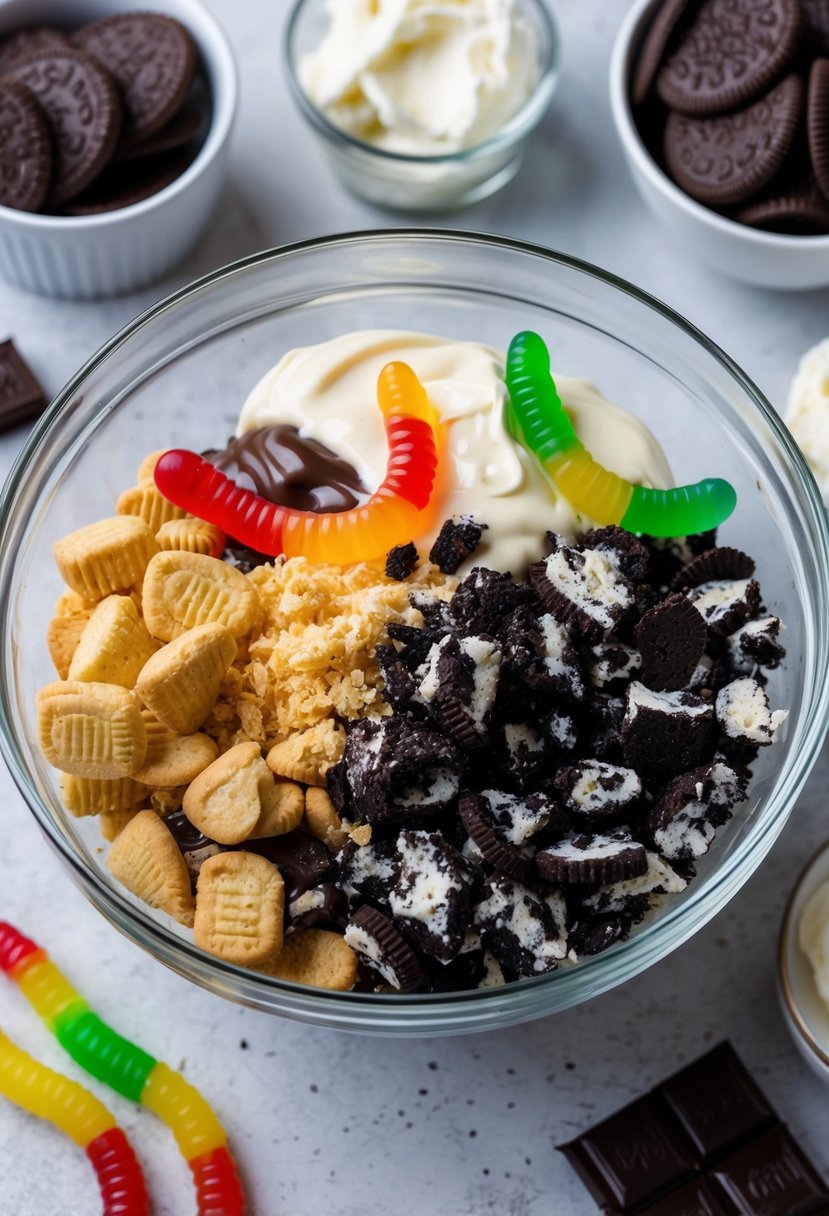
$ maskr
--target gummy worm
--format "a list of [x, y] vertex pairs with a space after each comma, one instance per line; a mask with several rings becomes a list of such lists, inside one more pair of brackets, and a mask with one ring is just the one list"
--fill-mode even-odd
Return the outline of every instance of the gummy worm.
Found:
[[[244, 1216], [244, 1197], [224, 1131], [210, 1105], [182, 1076], [115, 1032], [96, 1015], [42, 949], [8, 923], [0, 922], [0, 969], [15, 980], [32, 1006], [76, 1064], [120, 1094], [155, 1112], [170, 1129], [193, 1174], [200, 1216]], [[132, 1209], [119, 1210], [119, 1216], [132, 1216]], [[96, 1131], [96, 1135], [115, 1124], [111, 1121]]]
[[21, 1108], [50, 1122], [84, 1149], [96, 1173], [102, 1197], [104, 1216], [148, 1216], [149, 1200], [142, 1171], [127, 1137], [105, 1106], [80, 1084], [44, 1066], [16, 1045], [0, 1029], [0, 1093]]
[[320, 513], [291, 509], [271, 502], [239, 486], [199, 455], [182, 449], [167, 451], [158, 462], [154, 472], [156, 487], [168, 501], [213, 524], [243, 544], [267, 555], [303, 556], [316, 563], [347, 564], [381, 558], [394, 546], [409, 541], [416, 534], [418, 517], [431, 499], [437, 465], [437, 414], [417, 376], [405, 362], [388, 363], [380, 373], [377, 389], [378, 403], [383, 414], [388, 444], [387, 470], [383, 483], [364, 503], [344, 512]]
[[514, 336], [507, 355], [506, 380], [510, 398], [510, 412], [527, 448], [535, 455], [562, 495], [580, 512], [602, 525], [617, 524], [631, 532], [666, 538], [696, 534], [716, 527], [731, 515], [736, 505], [736, 492], [729, 482], [714, 478], [666, 490], [652, 489], [634, 484], [601, 466], [584, 447], [565, 411], [550, 371], [549, 353], [543, 339], [529, 330]]

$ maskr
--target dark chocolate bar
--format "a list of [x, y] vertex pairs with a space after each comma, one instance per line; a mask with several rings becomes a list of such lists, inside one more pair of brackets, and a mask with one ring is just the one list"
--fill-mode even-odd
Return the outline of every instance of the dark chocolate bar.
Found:
[[622, 1109], [560, 1148], [603, 1211], [614, 1216], [796, 1216], [829, 1216], [829, 1190], [783, 1124], [728, 1042], [724, 1042]]
[[30, 369], [20, 356], [11, 340], [0, 343], [0, 432], [39, 415], [45, 407], [48, 399], [39, 383]]

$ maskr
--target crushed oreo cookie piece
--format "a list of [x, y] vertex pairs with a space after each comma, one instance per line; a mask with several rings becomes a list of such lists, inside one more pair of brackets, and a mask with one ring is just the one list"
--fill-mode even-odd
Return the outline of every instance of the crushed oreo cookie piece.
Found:
[[536, 852], [535, 865], [540, 875], [547, 881], [565, 883], [591, 883], [606, 884], [624, 881], [644, 874], [647, 868], [647, 854], [644, 846], [635, 840], [623, 828], [603, 834], [570, 833], [561, 840]]
[[690, 861], [702, 856], [708, 851], [717, 831], [731, 816], [734, 806], [746, 798], [746, 782], [729, 766], [720, 760], [677, 776], [671, 781], [660, 798], [649, 810], [646, 821], [648, 833], [657, 852], [667, 861]]
[[399, 859], [394, 841], [372, 840], [362, 846], [352, 839], [347, 839], [337, 858], [340, 885], [350, 901], [360, 898], [368, 899], [383, 906], [387, 906], [389, 893], [397, 877], [399, 866]]
[[595, 643], [614, 628], [635, 603], [632, 584], [622, 576], [617, 566], [598, 550], [571, 546], [561, 541], [547, 558], [530, 566], [530, 579], [543, 605], [561, 624], [573, 626], [586, 641]]
[[590, 757], [607, 761], [611, 763], [622, 762], [621, 729], [625, 711], [625, 698], [597, 692], [590, 697], [583, 709], [581, 723], [582, 753]]
[[538, 619], [541, 641], [541, 652], [551, 695], [563, 700], [578, 703], [584, 699], [586, 686], [583, 666], [568, 629], [551, 613], [542, 613]]
[[314, 927], [325, 927], [344, 930], [348, 917], [348, 900], [344, 891], [332, 881], [327, 881], [306, 891], [288, 904], [288, 923], [291, 932]]
[[390, 986], [403, 993], [416, 991], [423, 983], [423, 971], [416, 955], [389, 919], [376, 909], [366, 905], [358, 910], [347, 925], [344, 936], [345, 941], [365, 964], [380, 975]]
[[671, 580], [670, 589], [679, 591], [696, 587], [705, 583], [723, 580], [746, 580], [751, 578], [755, 571], [755, 563], [750, 556], [733, 547], [724, 546], [708, 549], [687, 561]]
[[479, 636], [456, 637], [449, 635], [433, 647], [426, 661], [418, 672], [422, 677], [416, 691], [428, 705], [431, 712], [463, 749], [473, 751], [489, 744], [488, 725], [497, 692], [501, 659], [500, 647], [490, 638]]
[[389, 906], [402, 933], [424, 953], [446, 963], [455, 957], [462, 947], [471, 915], [471, 886], [469, 874], [461, 856], [439, 832], [402, 831], [397, 840], [399, 867], [397, 877], [389, 896]]
[[771, 710], [766, 692], [756, 679], [749, 677], [741, 677], [724, 686], [718, 693], [716, 699], [716, 715], [719, 726], [729, 739], [753, 746], [767, 746], [773, 742], [778, 730], [788, 717], [788, 710]]
[[705, 621], [699, 612], [683, 594], [672, 594], [643, 615], [636, 628], [635, 637], [641, 660], [641, 682], [651, 689], [673, 691], [686, 687], [705, 651], [708, 635]]
[[653, 852], [646, 852], [642, 869], [638, 875], [604, 884], [597, 890], [585, 896], [581, 902], [582, 911], [594, 915], [607, 915], [622, 914], [638, 919], [647, 911], [651, 896], [662, 894], [678, 894], [688, 885], [685, 879]]
[[455, 574], [462, 563], [474, 553], [480, 542], [483, 532], [489, 526], [479, 522], [471, 515], [462, 515], [445, 521], [429, 553], [429, 560], [445, 574]]
[[411, 541], [406, 544], [396, 546], [390, 549], [386, 557], [385, 570], [386, 576], [397, 581], [404, 581], [415, 569], [418, 559], [417, 547]]
[[425, 627], [421, 629], [398, 622], [390, 622], [387, 628], [388, 637], [398, 644], [397, 653], [409, 671], [414, 674], [426, 659], [433, 645], [447, 635], [448, 629]]
[[481, 795], [467, 791], [462, 794], [459, 801], [459, 812], [466, 831], [486, 862], [497, 872], [505, 874], [519, 881], [525, 881], [531, 873], [532, 865], [529, 855], [514, 844], [508, 842], [496, 831], [487, 812], [487, 804]]
[[598, 551], [608, 557], [626, 579], [635, 584], [644, 583], [648, 578], [650, 567], [651, 556], [645, 544], [633, 534], [615, 525], [592, 529], [583, 539], [584, 546]]
[[554, 782], [565, 806], [578, 826], [599, 828], [626, 816], [627, 812], [642, 798], [642, 782], [635, 770], [596, 760], [587, 760], [558, 770]]
[[485, 815], [502, 838], [516, 846], [521, 846], [547, 827], [560, 814], [555, 801], [548, 795], [540, 791], [523, 795], [518, 795], [490, 788], [482, 791]]
[[603, 641], [587, 651], [589, 680], [592, 686], [601, 689], [617, 680], [628, 680], [641, 668], [641, 657], [638, 650], [620, 641]]
[[549, 769], [554, 751], [554, 746], [550, 737], [544, 730], [541, 723], [538, 728], [528, 722], [506, 722], [502, 727], [503, 745], [501, 757], [505, 771], [520, 790], [529, 788], [544, 776]]
[[462, 634], [484, 634], [499, 638], [506, 622], [517, 609], [528, 606], [534, 598], [527, 585], [514, 582], [510, 575], [483, 567], [475, 567], [459, 584], [447, 607], [450, 627]]
[[743, 674], [754, 675], [758, 667], [770, 669], [776, 668], [785, 656], [786, 651], [779, 641], [782, 624], [777, 616], [768, 616], [748, 622], [727, 638], [728, 657], [734, 671]]
[[565, 903], [559, 892], [541, 897], [525, 886], [503, 875], [494, 875], [485, 885], [474, 912], [475, 924], [479, 927], [482, 943], [493, 955], [503, 970], [517, 977], [530, 977], [554, 970], [567, 954], [566, 911]]
[[[490, 970], [488, 965], [486, 952], [480, 948], [460, 953], [447, 964], [425, 955], [421, 962], [424, 974], [423, 991], [433, 993], [447, 993], [473, 990], [484, 985]], [[500, 983], [504, 982], [502, 974]]]
[[760, 605], [760, 593], [758, 583], [752, 579], [737, 580], [714, 580], [697, 585], [686, 592], [687, 597], [701, 615], [710, 629], [719, 634], [724, 635], [732, 633], [743, 623], [757, 613]]
[[375, 655], [383, 680], [382, 693], [384, 700], [400, 713], [409, 708], [416, 688], [413, 676], [402, 657], [393, 644], [381, 644], [376, 647]]
[[579, 958], [595, 955], [604, 951], [627, 934], [628, 926], [625, 920], [618, 916], [614, 917], [584, 918], [576, 921], [571, 927], [569, 935], [569, 947], [568, 956], [573, 962], [577, 962]]
[[351, 801], [358, 810], [360, 818], [374, 825], [436, 816], [450, 807], [457, 796], [464, 767], [459, 751], [449, 739], [408, 715], [396, 715], [378, 720], [361, 719], [348, 725], [344, 759]]
[[546, 738], [550, 741], [555, 753], [559, 753], [563, 756], [573, 753], [578, 743], [578, 726], [575, 718], [571, 713], [560, 710], [554, 708], [538, 725]]
[[452, 622], [449, 610], [449, 602], [432, 591], [424, 590], [411, 592], [409, 599], [410, 606], [420, 613], [423, 619], [425, 629], [440, 633], [448, 631], [451, 627]]
[[621, 741], [626, 763], [644, 776], [663, 776], [670, 779], [679, 769], [685, 771], [701, 764], [711, 752], [713, 744], [714, 712], [712, 704], [693, 693], [682, 691], [659, 692], [648, 688], [638, 680], [627, 687], [625, 712], [621, 729]]

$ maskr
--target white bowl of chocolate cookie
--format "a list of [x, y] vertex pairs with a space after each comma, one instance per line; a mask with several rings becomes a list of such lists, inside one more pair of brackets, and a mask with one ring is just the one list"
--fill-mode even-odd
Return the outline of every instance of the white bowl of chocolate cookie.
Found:
[[793, 0], [741, 0], [737, 5], [720, 0], [636, 0], [623, 21], [613, 51], [610, 70], [610, 96], [614, 121], [634, 182], [650, 211], [697, 257], [727, 275], [765, 287], [803, 290], [829, 284], [829, 24], [821, 25], [823, 8]]
[[69, 298], [103, 297], [131, 291], [163, 275], [189, 252], [205, 228], [223, 185], [238, 94], [237, 70], [227, 39], [213, 17], [195, 0], [163, 0], [148, 13], [126, 0], [80, 0], [68, 6], [56, 0], [0, 0], [0, 247], [0, 274], [18, 286], [45, 295]]

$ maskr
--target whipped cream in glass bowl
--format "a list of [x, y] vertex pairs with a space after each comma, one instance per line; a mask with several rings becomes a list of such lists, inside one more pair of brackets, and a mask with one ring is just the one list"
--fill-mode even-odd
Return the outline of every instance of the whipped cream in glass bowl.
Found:
[[394, 210], [435, 211], [457, 208], [476, 202], [504, 186], [517, 172], [530, 134], [546, 110], [557, 80], [559, 42], [556, 29], [543, 0], [297, 0], [285, 31], [285, 56], [289, 83], [300, 110], [319, 138], [333, 169], [347, 189], [374, 204]]

